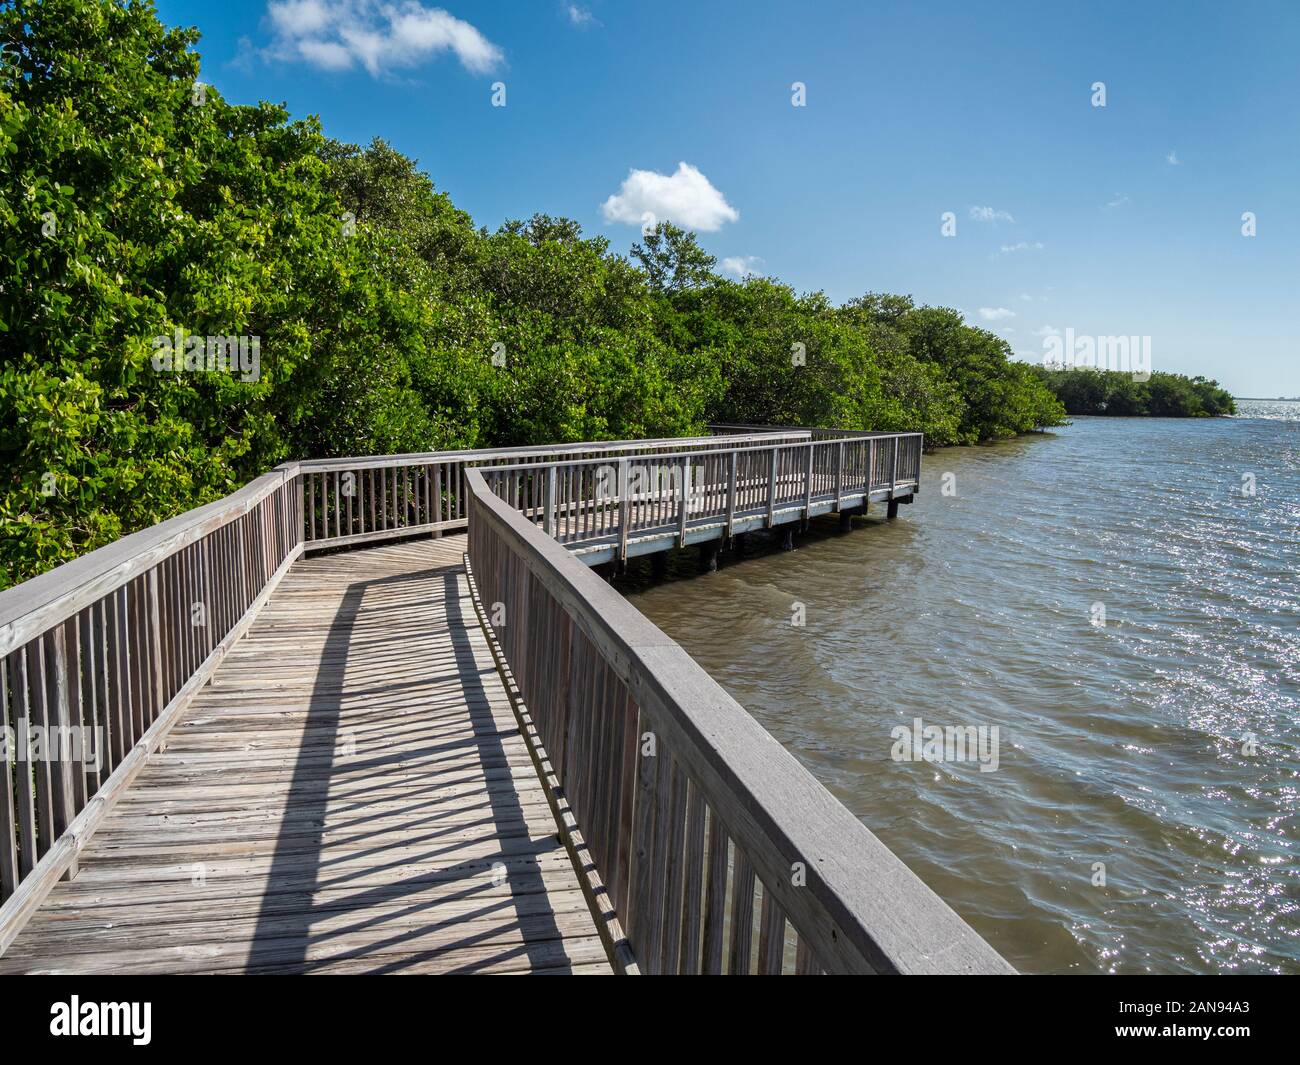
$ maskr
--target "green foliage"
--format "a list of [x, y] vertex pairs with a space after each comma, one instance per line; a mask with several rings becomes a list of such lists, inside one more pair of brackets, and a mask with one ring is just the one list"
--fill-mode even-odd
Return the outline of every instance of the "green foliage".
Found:
[[1035, 368], [1035, 373], [1060, 401], [1070, 415], [1205, 417], [1229, 415], [1236, 412], [1235, 401], [1217, 382], [1200, 376], [1190, 378], [1183, 375], [1155, 372], [1145, 381], [1135, 380], [1132, 373], [1091, 368], [1058, 369]]
[[[227, 492], [280, 461], [302, 457], [695, 433], [710, 419], [925, 431], [930, 445], [966, 443], [1058, 424], [1064, 411], [1040, 376], [1010, 359], [1005, 343], [941, 308], [917, 307], [908, 296], [869, 295], [841, 307], [768, 278], [725, 279], [692, 234], [665, 222], [621, 257], [570, 220], [542, 215], [482, 231], [408, 158], [379, 140], [363, 148], [326, 139], [315, 120], [293, 121], [279, 106], [232, 106], [198, 79], [197, 33], [164, 27], [149, 4], [117, 0], [18, 0], [0, 5], [0, 543], [1, 587]], [[167, 373], [154, 365], [155, 341], [180, 329], [189, 335], [258, 337], [262, 362], [255, 380], [220, 369]]]

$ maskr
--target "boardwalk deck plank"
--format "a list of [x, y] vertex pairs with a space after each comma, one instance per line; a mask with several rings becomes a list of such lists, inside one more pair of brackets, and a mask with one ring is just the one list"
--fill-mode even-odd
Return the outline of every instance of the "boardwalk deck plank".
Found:
[[58, 884], [0, 962], [0, 973], [403, 972], [608, 973], [604, 949], [475, 616], [461, 565], [463, 535], [300, 559], [171, 734], [166, 751], [152, 758], [82, 853], [77, 879]]

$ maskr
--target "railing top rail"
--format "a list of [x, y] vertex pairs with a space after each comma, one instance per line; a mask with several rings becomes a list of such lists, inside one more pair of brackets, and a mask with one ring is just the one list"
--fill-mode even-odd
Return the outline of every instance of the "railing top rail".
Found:
[[[803, 915], [806, 928], [828, 915], [848, 942], [840, 942], [824, 927], [809, 930], [835, 942], [836, 957], [849, 968], [908, 973], [943, 972], [1013, 973], [1007, 962], [833, 796], [677, 644], [567, 550], [490, 491], [480, 470], [470, 469], [465, 478], [477, 511], [510, 545], [521, 562], [575, 620], [640, 704], [663, 716], [661, 724], [681, 737], [676, 750], [712, 808], [733, 813], [728, 829], [779, 892], [791, 918]], [[791, 860], [804, 862], [808, 882], [798, 889], [787, 885]]]
[[[494, 459], [602, 450], [634, 450], [681, 444], [715, 444], [723, 438], [715, 436], [632, 441], [582, 442], [536, 447], [460, 450], [405, 455], [301, 461], [283, 464], [224, 497], [124, 537], [0, 593], [0, 657], [23, 645], [35, 636], [64, 621], [88, 604], [124, 585], [183, 548], [242, 515], [298, 473], [408, 465], [426, 461], [490, 461]], [[789, 430], [790, 436], [809, 440], [810, 430]]]
[[[712, 439], [746, 439], [745, 445], [734, 447], [720, 447], [708, 452], [692, 451], [666, 452], [643, 456], [646, 461], [665, 462], [711, 455], [724, 455], [732, 453], [769, 452], [775, 450], [804, 449], [811, 445], [815, 447], [831, 447], [842, 440], [834, 438], [771, 442], [772, 437], [761, 436], [758, 443], [750, 443], [747, 437], [732, 437], [720, 437]], [[501, 464], [491, 468], [498, 472], [511, 472], [535, 469], [545, 469], [555, 465], [574, 466], [610, 464], [610, 455], [571, 460], [560, 459], [536, 462]], [[924, 434], [913, 432], [872, 434], [873, 438], [899, 438], [920, 437]]]
[[[301, 472], [323, 472], [421, 464], [425, 462], [489, 462], [494, 460], [551, 457], [600, 451], [605, 456], [580, 461], [596, 463], [609, 460], [610, 456], [668, 447], [677, 449], [657, 456], [665, 460], [701, 453], [696, 448], [708, 445], [719, 451], [801, 446], [813, 441], [813, 430], [784, 426], [750, 433], [631, 441], [590, 441], [535, 447], [460, 450], [387, 456], [349, 457], [286, 463], [220, 499], [127, 536], [0, 593], [0, 657], [71, 616], [88, 604], [124, 585], [183, 548], [247, 512], [269, 494]], [[511, 463], [506, 469], [524, 468], [528, 463]], [[552, 462], [531, 463], [542, 468]]]
[[247, 513], [261, 501], [296, 476], [299, 464], [286, 463], [248, 483], [229, 495], [122, 538], [38, 576], [0, 592], [0, 658], [56, 625], [62, 623], [86, 606], [134, 579], [190, 544]]
[[[922, 436], [921, 432], [907, 431], [871, 431], [822, 428], [808, 430], [813, 436], [818, 433], [825, 434], [821, 439], [844, 438], [856, 438], [907, 436]], [[723, 435], [740, 435], [739, 431], [733, 434], [731, 430], [742, 431], [753, 434], [769, 432], [775, 434], [790, 431], [792, 427], [780, 426], [767, 426], [743, 423], [709, 423], [708, 429], [718, 431], [727, 431]]]
[[[667, 446], [685, 447], [715, 444], [728, 437], [708, 435], [703, 436], [624, 441], [597, 441], [575, 442], [543, 446], [526, 446], [492, 449], [475, 449], [403, 454], [388, 456], [368, 456], [305, 460], [299, 464], [303, 472], [325, 472], [394, 466], [415, 465], [428, 462], [465, 461], [486, 461], [501, 459], [539, 457], [598, 451], [610, 453], [621, 451], [638, 451]], [[813, 435], [808, 429], [788, 429], [778, 434], [790, 439], [807, 441]], [[765, 439], [767, 434], [754, 433], [752, 439]]]

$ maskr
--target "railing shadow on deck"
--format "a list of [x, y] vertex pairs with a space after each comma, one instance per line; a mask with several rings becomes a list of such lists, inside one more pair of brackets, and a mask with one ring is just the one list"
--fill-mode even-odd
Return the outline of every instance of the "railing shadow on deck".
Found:
[[[451, 954], [486, 944], [459, 972], [471, 972], [523, 955], [537, 968], [555, 968], [555, 959], [541, 945], [562, 938], [552, 911], [536, 908], [526, 912], [519, 902], [525, 895], [542, 893], [542, 870], [528, 867], [529, 847], [485, 859], [478, 857], [316, 903], [317, 891], [345, 889], [350, 874], [332, 875], [330, 848], [324, 836], [332, 799], [347, 801], [344, 823], [364, 839], [367, 819], [410, 816], [404, 825], [385, 824], [381, 831], [392, 839], [361, 852], [345, 850], [347, 861], [366, 855], [367, 872], [446, 859], [475, 841], [446, 839], [477, 829], [514, 847], [532, 836], [527, 820], [511, 792], [494, 788], [484, 779], [484, 817], [470, 821], [447, 818], [467, 812], [464, 803], [435, 810], [440, 801], [416, 786], [400, 811], [367, 812], [368, 794], [383, 792], [383, 781], [374, 779], [395, 757], [381, 749], [373, 756], [338, 758], [339, 738], [351, 731], [341, 719], [345, 708], [368, 704], [389, 685], [348, 682], [347, 671], [358, 633], [372, 632], [376, 613], [391, 618], [391, 608], [383, 602], [368, 606], [366, 597], [410, 587], [415, 594], [399, 608], [427, 616], [428, 602], [441, 600], [442, 612], [432, 623], [450, 630], [451, 672], [436, 663], [426, 687], [454, 682], [462, 692], [472, 730], [471, 737], [440, 743], [433, 723], [428, 744], [400, 750], [397, 756], [409, 769], [434, 764], [468, 745], [485, 768], [508, 765], [501, 731], [494, 720], [483, 675], [494, 667], [479, 663], [467, 641], [457, 636], [479, 626], [464, 610], [460, 571], [441, 568], [349, 582], [322, 647], [318, 672], [246, 968], [249, 972], [309, 973], [319, 965], [373, 958], [373, 965], [359, 971], [377, 974], [400, 972]], [[517, 929], [529, 929], [520, 945], [495, 945], [504, 926], [466, 923], [513, 910]], [[312, 947], [364, 930], [371, 936], [365, 945], [313, 957]], [[404, 663], [412, 652], [409, 641], [394, 639], [389, 660], [368, 650], [361, 658], [367, 666]], [[433, 933], [463, 924], [466, 931], [432, 947], [414, 946]], [[421, 899], [422, 892], [460, 880], [464, 886]], [[430, 778], [431, 788], [444, 789], [458, 780], [442, 775]], [[319, 920], [344, 915], [330, 930], [314, 931]], [[447, 906], [476, 901], [481, 905], [448, 915]], [[306, 900], [286, 908], [280, 904], [285, 894]], [[321, 770], [319, 751], [329, 752], [330, 764]], [[396, 922], [390, 936], [382, 934], [385, 921]], [[410, 919], [428, 913], [428, 925]], [[357, 911], [357, 921], [346, 920], [348, 911]], [[429, 632], [425, 646], [437, 644]]]

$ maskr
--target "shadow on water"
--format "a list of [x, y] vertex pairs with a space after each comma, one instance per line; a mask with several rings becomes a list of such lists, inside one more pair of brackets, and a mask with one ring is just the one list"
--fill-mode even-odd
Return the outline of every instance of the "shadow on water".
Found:
[[[793, 548], [782, 547], [783, 529], [759, 530], [737, 536], [733, 544], [718, 552], [718, 569], [724, 571], [761, 569], [785, 561], [797, 565], [803, 560], [799, 553], [838, 543], [851, 535], [887, 536], [894, 546], [905, 544], [918, 532], [915, 525], [906, 521], [887, 521], [881, 504], [878, 513], [874, 504], [869, 515], [853, 515], [849, 528], [841, 528], [838, 516], [820, 515], [806, 525], [793, 526]], [[648, 555], [634, 557], [628, 561], [626, 571], [615, 576], [614, 587], [623, 593], [633, 595], [655, 587], [709, 576], [702, 564], [705, 545], [673, 549], [658, 556]], [[899, 512], [906, 515], [906, 507]]]

